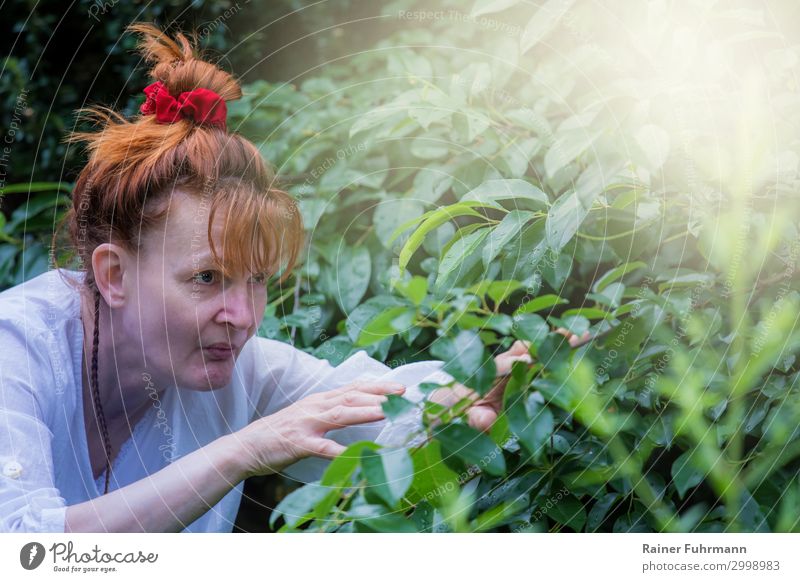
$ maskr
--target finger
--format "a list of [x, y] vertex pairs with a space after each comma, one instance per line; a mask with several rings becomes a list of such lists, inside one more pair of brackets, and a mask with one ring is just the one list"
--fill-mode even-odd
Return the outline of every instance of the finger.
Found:
[[583, 344], [587, 342], [590, 337], [590, 333], [587, 331], [580, 337], [566, 329], [562, 327], [555, 329], [555, 332], [564, 335], [568, 340], [569, 345], [572, 347], [576, 347]]
[[325, 412], [322, 416], [323, 423], [328, 427], [328, 430], [358, 424], [377, 421], [386, 419], [381, 406], [368, 406], [352, 407], [337, 405]]
[[387, 401], [387, 395], [367, 393], [355, 390], [351, 390], [341, 394], [337, 400], [341, 404], [345, 406], [380, 406], [382, 403]]
[[506, 353], [512, 356], [527, 354], [529, 353], [531, 342], [529, 341], [517, 340]]
[[573, 334], [569, 339], [569, 344], [570, 342], [571, 347], [577, 347], [584, 344], [584, 343], [588, 342], [591, 336], [588, 330], [583, 335], [579, 336]]
[[456, 383], [451, 387], [446, 387], [438, 389], [431, 393], [429, 400], [448, 407], [457, 404], [461, 399], [468, 398], [473, 401], [478, 400], [479, 396], [476, 392], [460, 384]]
[[314, 439], [309, 442], [309, 455], [330, 459], [336, 457], [346, 450], [346, 447], [330, 439], [318, 438], [320, 439]]
[[498, 415], [494, 410], [484, 406], [475, 406], [468, 411], [467, 416], [469, 425], [478, 430], [484, 432], [488, 432], [493, 424], [496, 420]]
[[496, 376], [501, 377], [511, 374], [514, 362], [522, 362], [529, 365], [533, 363], [533, 359], [528, 352], [518, 355], [511, 355], [507, 353], [500, 356], [496, 359]]
[[397, 382], [375, 381], [357, 381], [331, 391], [327, 392], [328, 398], [339, 398], [341, 394], [351, 391], [373, 394], [401, 394], [406, 390], [405, 386]]

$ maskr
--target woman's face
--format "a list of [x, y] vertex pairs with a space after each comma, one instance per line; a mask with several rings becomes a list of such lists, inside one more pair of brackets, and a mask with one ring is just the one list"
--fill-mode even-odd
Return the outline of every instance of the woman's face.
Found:
[[[134, 259], [137, 263], [130, 286], [126, 285], [133, 299], [123, 309], [123, 328], [136, 336], [128, 341], [141, 341], [148, 372], [166, 385], [176, 385], [187, 389], [206, 390], [223, 387], [231, 381], [234, 365], [245, 343], [255, 334], [264, 312], [267, 300], [266, 278], [263, 274], [237, 273], [226, 280], [214, 266], [207, 236], [210, 201], [176, 190], [172, 195], [169, 211], [161, 226], [148, 231], [143, 237], [141, 253]], [[218, 213], [211, 231], [217, 252], [221, 254], [223, 246], [224, 213]]]

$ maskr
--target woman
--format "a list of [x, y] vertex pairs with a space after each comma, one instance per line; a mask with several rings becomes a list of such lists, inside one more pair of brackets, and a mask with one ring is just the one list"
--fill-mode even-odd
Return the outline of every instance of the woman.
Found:
[[[87, 110], [104, 128], [100, 133], [75, 133], [70, 140], [88, 142], [90, 158], [75, 184], [72, 207], [64, 220], [83, 268], [79, 271], [54, 270], [0, 294], [0, 468], [0, 531], [231, 531], [246, 477], [282, 471], [305, 480], [318, 478], [326, 461], [340, 453], [348, 442], [365, 439], [397, 444], [414, 428], [415, 418], [391, 425], [384, 420], [381, 404], [389, 393], [419, 399], [418, 383], [451, 381], [438, 362], [415, 363], [392, 370], [360, 352], [336, 368], [288, 345], [254, 336], [266, 305], [266, 280], [283, 269], [283, 278], [289, 273], [301, 248], [303, 229], [297, 208], [289, 195], [272, 187], [272, 177], [253, 144], [225, 129], [226, 102], [242, 97], [238, 83], [228, 74], [196, 57], [194, 48], [182, 34], [171, 40], [152, 25], [136, 24], [145, 58], [154, 64], [141, 113], [134, 122], [101, 108]], [[469, 410], [470, 423], [484, 431], [495, 421], [503, 392], [500, 386]], [[507, 373], [513, 361], [530, 359], [526, 347], [519, 343], [497, 359], [499, 373]], [[444, 402], [453, 395], [442, 392], [436, 398]], [[470, 392], [458, 386], [457, 397]]]

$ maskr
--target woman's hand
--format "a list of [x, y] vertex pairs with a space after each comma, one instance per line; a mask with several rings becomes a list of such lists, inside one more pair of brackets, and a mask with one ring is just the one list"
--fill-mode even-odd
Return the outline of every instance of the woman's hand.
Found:
[[[488, 431], [496, 420], [502, 409], [504, 392], [507, 385], [510, 373], [514, 362], [519, 361], [531, 364], [532, 360], [529, 351], [529, 342], [516, 341], [509, 350], [495, 357], [495, 362], [498, 380], [493, 388], [482, 398], [474, 391], [460, 384], [456, 384], [450, 388], [445, 388], [432, 392], [430, 399], [435, 402], [447, 406], [452, 406], [464, 398], [471, 399], [473, 403], [467, 411], [467, 417], [469, 425], [484, 432]], [[590, 340], [590, 335], [587, 331], [580, 337], [563, 328], [559, 328], [554, 331], [567, 337], [570, 346], [575, 347], [582, 345]]]
[[394, 382], [357, 382], [337, 389], [313, 394], [271, 415], [255, 421], [233, 435], [241, 441], [249, 476], [262, 475], [276, 472], [305, 457], [312, 456], [334, 458], [347, 448], [324, 436], [327, 432], [338, 428], [381, 420], [385, 418], [381, 404], [387, 400], [386, 394], [401, 395], [406, 387]]

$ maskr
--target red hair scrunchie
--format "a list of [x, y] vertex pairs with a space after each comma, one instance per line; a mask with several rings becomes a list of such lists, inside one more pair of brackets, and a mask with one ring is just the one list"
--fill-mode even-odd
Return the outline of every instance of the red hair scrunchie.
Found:
[[140, 108], [140, 112], [144, 115], [155, 114], [158, 123], [173, 123], [183, 118], [192, 120], [196, 123], [215, 126], [225, 130], [226, 126], [227, 108], [225, 100], [217, 93], [208, 89], [200, 88], [181, 93], [177, 98], [173, 97], [162, 82], [158, 81], [144, 88], [147, 98]]

